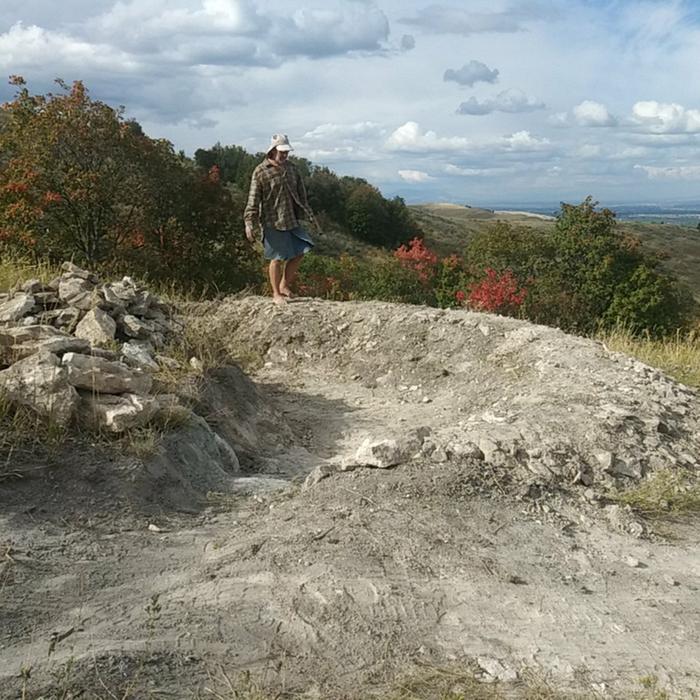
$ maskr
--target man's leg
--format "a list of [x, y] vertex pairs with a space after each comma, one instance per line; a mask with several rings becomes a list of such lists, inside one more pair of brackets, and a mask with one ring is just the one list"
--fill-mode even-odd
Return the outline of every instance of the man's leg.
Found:
[[269, 278], [272, 289], [273, 299], [275, 303], [286, 303], [286, 297], [280, 292], [280, 286], [283, 275], [283, 260], [271, 260], [269, 267]]
[[281, 294], [288, 296], [292, 294], [291, 288], [296, 278], [301, 262], [303, 255], [300, 255], [287, 261], [284, 270], [279, 289]]

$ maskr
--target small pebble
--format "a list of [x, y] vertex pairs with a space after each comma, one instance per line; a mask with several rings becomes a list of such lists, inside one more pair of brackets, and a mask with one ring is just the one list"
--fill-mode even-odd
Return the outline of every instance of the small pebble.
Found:
[[639, 568], [640, 566], [640, 561], [636, 558], [632, 556], [627, 556], [625, 560], [626, 565], [632, 568]]

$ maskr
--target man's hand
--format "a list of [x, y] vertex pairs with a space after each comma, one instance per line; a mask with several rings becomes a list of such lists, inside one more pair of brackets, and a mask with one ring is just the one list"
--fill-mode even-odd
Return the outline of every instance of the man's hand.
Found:
[[246, 223], [245, 228], [245, 233], [247, 240], [251, 243], [255, 243], [256, 237], [255, 238], [254, 228], [252, 224]]

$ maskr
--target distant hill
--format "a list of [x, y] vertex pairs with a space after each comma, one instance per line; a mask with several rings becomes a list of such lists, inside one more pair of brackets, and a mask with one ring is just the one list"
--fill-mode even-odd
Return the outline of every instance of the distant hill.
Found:
[[[546, 230], [554, 225], [555, 219], [534, 213], [495, 211], [487, 209], [447, 203], [428, 203], [409, 207], [415, 219], [423, 231], [426, 244], [443, 255], [454, 253], [461, 254], [469, 238], [500, 221], [519, 226], [525, 226], [538, 230]], [[700, 302], [700, 231], [693, 227], [661, 223], [647, 223], [623, 221], [621, 225], [623, 229], [641, 240], [644, 246], [663, 255], [663, 266], [691, 289], [696, 299]]]

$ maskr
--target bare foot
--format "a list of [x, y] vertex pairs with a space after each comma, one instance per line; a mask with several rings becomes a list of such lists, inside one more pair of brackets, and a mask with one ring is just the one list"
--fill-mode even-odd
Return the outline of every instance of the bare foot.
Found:
[[292, 291], [287, 287], [280, 287], [280, 294], [288, 298], [293, 298], [294, 295]]
[[282, 305], [287, 303], [287, 297], [282, 294], [277, 294], [279, 295], [273, 295], [273, 302], [276, 304]]

